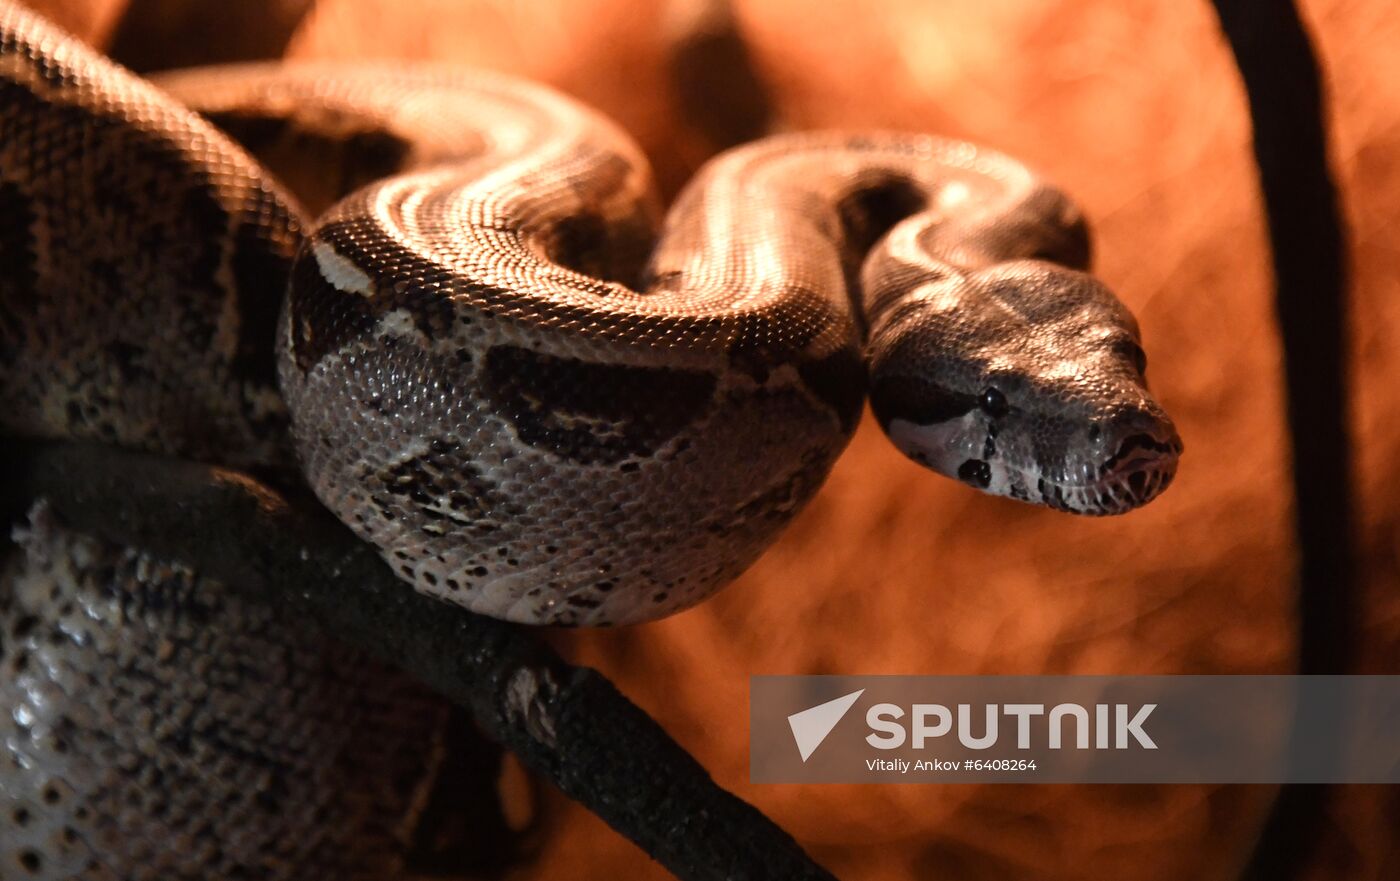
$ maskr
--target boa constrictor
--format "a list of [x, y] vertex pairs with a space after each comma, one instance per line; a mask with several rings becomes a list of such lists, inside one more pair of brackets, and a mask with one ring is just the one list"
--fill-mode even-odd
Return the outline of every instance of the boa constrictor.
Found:
[[[100, 58], [28, 13], [7, 7], [0, 16], [0, 430], [31, 435], [89, 438], [301, 478], [417, 590], [489, 615], [538, 624], [597, 625], [646, 621], [693, 605], [745, 569], [817, 489], [854, 429], [867, 394], [878, 421], [901, 451], [932, 469], [989, 492], [1083, 514], [1121, 513], [1151, 500], [1171, 481], [1181, 442], [1147, 387], [1137, 325], [1127, 309], [1088, 273], [1088, 231], [1073, 203], [1010, 158], [963, 143], [898, 133], [804, 133], [769, 138], [713, 159], [662, 218], [639, 150], [609, 121], [546, 89], [503, 77], [423, 68], [243, 66], [169, 75], [156, 88]], [[15, 620], [70, 637], [87, 629], [52, 625], [102, 603], [46, 587], [0, 605], [10, 618], [0, 658], [12, 668], [34, 659]], [[92, 584], [178, 581], [184, 598], [194, 577], [121, 555], [99, 567]], [[58, 717], [28, 685], [26, 738]], [[51, 782], [60, 778], [11, 741], [8, 760]], [[72, 545], [64, 552], [90, 568], [106, 551]], [[0, 768], [0, 788], [12, 790], [18, 772]], [[167, 743], [135, 748], [141, 764]], [[156, 652], [169, 641], [147, 620]], [[73, 661], [51, 646], [52, 670]], [[102, 639], [121, 641], [119, 614]], [[141, 640], [109, 650], [140, 655]], [[47, 794], [15, 810], [39, 811]], [[308, 224], [297, 201], [320, 213]], [[148, 795], [156, 782], [127, 782]]]
[[529, 623], [608, 624], [651, 619], [691, 605], [742, 571], [817, 488], [857, 422], [868, 374], [873, 410], [900, 449], [931, 468], [992, 492], [1088, 514], [1121, 512], [1151, 499], [1171, 478], [1179, 442], [1170, 422], [1145, 388], [1137, 327], [1125, 307], [1088, 274], [1086, 228], [1072, 203], [1009, 158], [961, 143], [900, 134], [799, 134], [765, 140], [715, 159], [680, 197], [655, 237], [656, 203], [638, 150], [608, 121], [545, 89], [483, 74], [263, 67], [226, 69], [166, 78], [165, 87], [236, 130], [271, 159], [296, 151], [298, 130], [363, 130], [382, 169], [403, 172], [350, 194], [308, 227], [270, 176], [211, 127], [155, 89], [70, 48], [11, 41], [4, 57], [10, 92], [3, 199], [17, 253], [7, 286], [0, 410], [9, 429], [107, 440], [244, 465], [285, 461], [288, 414], [303, 474], [320, 498], [419, 590], [484, 613]]

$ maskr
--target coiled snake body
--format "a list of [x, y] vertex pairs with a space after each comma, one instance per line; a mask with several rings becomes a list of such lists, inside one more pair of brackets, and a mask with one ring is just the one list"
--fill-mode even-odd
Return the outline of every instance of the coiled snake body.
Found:
[[545, 89], [494, 76], [432, 70], [260, 66], [174, 74], [161, 84], [261, 155], [310, 205], [348, 194], [308, 227], [277, 181], [204, 119], [23, 12], [0, 12], [0, 251], [0, 428], [35, 435], [84, 437], [254, 468], [298, 469], [322, 501], [419, 590], [486, 614], [532, 623], [591, 625], [644, 621], [690, 606], [743, 571], [817, 489], [854, 429], [865, 395], [893, 442], [918, 462], [984, 490], [1079, 513], [1118, 513], [1151, 500], [1171, 479], [1180, 445], [1171, 423], [1147, 391], [1136, 323], [1123, 305], [1087, 273], [1087, 231], [1074, 205], [1011, 159], [967, 144], [905, 134], [797, 134], [767, 139], [714, 159], [661, 219], [644, 160], [608, 121]]

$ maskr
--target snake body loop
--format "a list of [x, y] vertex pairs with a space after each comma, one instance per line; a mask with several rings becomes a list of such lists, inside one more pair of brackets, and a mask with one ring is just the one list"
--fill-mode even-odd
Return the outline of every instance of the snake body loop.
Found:
[[[1010, 158], [960, 142], [896, 133], [810, 133], [771, 138], [724, 154], [701, 172], [661, 222], [644, 159], [611, 123], [551, 91], [503, 77], [426, 69], [253, 66], [189, 72], [161, 83], [278, 164], [319, 203], [375, 174], [394, 174], [346, 195], [309, 225], [260, 166], [167, 96], [71, 46], [48, 48], [12, 26], [6, 60], [12, 119], [5, 182], [29, 279], [5, 299], [6, 425], [20, 431], [87, 436], [242, 464], [288, 465], [288, 420], [303, 474], [320, 498], [419, 590], [491, 615], [524, 622], [593, 625], [647, 620], [690, 606], [744, 570], [818, 488], [855, 426], [867, 384], [881, 426], [915, 460], [985, 490], [1072, 511], [1112, 514], [1150, 500], [1170, 481], [1180, 441], [1144, 385], [1137, 326], [1125, 308], [1089, 275], [1086, 227], [1073, 203]], [[339, 157], [339, 178], [327, 185], [319, 156]]]
[[[328, 130], [414, 144], [403, 132], [436, 127], [438, 147], [401, 150], [400, 174], [349, 194], [316, 221], [298, 255], [281, 325], [279, 370], [304, 473], [321, 498], [420, 590], [513, 621], [574, 624], [628, 623], [668, 614], [702, 599], [748, 566], [819, 486], [855, 426], [869, 376], [877, 416], [899, 445], [918, 461], [984, 489], [1072, 511], [1121, 511], [1151, 499], [1169, 481], [1179, 441], [1143, 384], [1136, 324], [1119, 302], [1087, 274], [1088, 234], [1073, 203], [1010, 158], [960, 142], [896, 133], [812, 133], [771, 138], [724, 154], [700, 173], [660, 223], [645, 162], [610, 123], [547, 90], [485, 74], [315, 67], [251, 66], [180, 74], [162, 85], [237, 131], [260, 155], [295, 156], [297, 141], [323, 149]], [[967, 403], [994, 385], [1009, 404], [996, 418]]]

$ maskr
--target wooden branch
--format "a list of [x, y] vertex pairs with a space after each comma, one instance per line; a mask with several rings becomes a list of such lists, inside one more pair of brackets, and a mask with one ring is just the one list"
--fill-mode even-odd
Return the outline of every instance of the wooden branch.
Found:
[[649, 717], [595, 670], [568, 665], [525, 628], [478, 616], [418, 594], [397, 579], [372, 550], [310, 499], [293, 500], [238, 472], [84, 443], [8, 441], [0, 442], [0, 508], [14, 516], [36, 498], [46, 498], [63, 521], [78, 530], [174, 559], [283, 609], [410, 672], [470, 713], [487, 735], [515, 752], [525, 765], [580, 802], [682, 879], [831, 879], [790, 836], [752, 806], [716, 785], [704, 769]]
[[[1298, 596], [1298, 672], [1309, 674], [1337, 674], [1349, 672], [1356, 632], [1354, 517], [1348, 399], [1347, 288], [1343, 226], [1328, 158], [1324, 91], [1316, 55], [1294, 1], [1213, 0], [1221, 26], [1233, 52], [1248, 96], [1260, 183], [1267, 214], [1276, 289], [1275, 308], [1283, 344], [1288, 420], [1292, 445], [1295, 531], [1299, 552]], [[1325, 822], [1326, 789], [1314, 786], [1290, 786], [1281, 791], [1242, 878], [1274, 881], [1302, 876]]]

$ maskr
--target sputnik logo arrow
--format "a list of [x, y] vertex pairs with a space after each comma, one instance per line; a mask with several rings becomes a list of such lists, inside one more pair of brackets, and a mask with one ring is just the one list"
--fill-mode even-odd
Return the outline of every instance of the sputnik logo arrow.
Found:
[[863, 693], [865, 689], [856, 691], [791, 715], [787, 718], [802, 760], [804, 764], [810, 756], [820, 745]]

